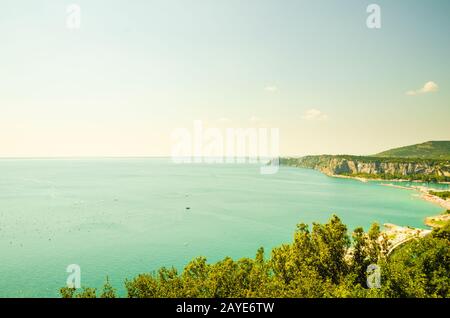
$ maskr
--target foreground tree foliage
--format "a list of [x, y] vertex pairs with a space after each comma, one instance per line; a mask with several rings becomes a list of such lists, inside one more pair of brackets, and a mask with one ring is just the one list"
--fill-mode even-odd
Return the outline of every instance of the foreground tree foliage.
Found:
[[[378, 225], [374, 224], [366, 234], [362, 228], [355, 229], [351, 240], [346, 227], [337, 216], [333, 216], [327, 224], [313, 224], [311, 231], [306, 224], [298, 224], [292, 244], [284, 244], [273, 249], [270, 257], [266, 258], [263, 247], [258, 250], [254, 259], [245, 258], [235, 261], [229, 257], [210, 265], [204, 257], [199, 257], [189, 262], [180, 274], [175, 268], [161, 268], [155, 273], [141, 274], [125, 283], [128, 298], [161, 298], [184, 297], [206, 298], [217, 297], [225, 298], [234, 297], [240, 298], [255, 297], [396, 297], [450, 297], [450, 223], [425, 238], [413, 240], [398, 249], [387, 258], [387, 238], [382, 234]], [[381, 288], [367, 288], [367, 269], [370, 264], [378, 264], [381, 271]], [[97, 297], [97, 290], [88, 288], [78, 291], [63, 287], [60, 292], [64, 298], [88, 298]], [[107, 280], [99, 297], [106, 298], [116, 298], [116, 293]]]

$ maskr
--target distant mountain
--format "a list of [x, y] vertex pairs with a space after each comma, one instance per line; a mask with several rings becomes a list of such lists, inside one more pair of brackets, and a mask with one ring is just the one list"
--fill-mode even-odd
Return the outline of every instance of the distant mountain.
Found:
[[424, 143], [408, 146], [393, 149], [382, 152], [378, 154], [374, 155], [375, 157], [396, 158], [411, 158], [434, 159], [450, 159], [450, 141], [429, 141]]

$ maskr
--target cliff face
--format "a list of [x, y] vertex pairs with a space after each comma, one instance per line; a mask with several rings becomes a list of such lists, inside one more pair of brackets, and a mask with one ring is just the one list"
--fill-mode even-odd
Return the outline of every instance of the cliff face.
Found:
[[329, 174], [384, 174], [399, 175], [406, 176], [420, 174], [446, 176], [450, 176], [450, 172], [447, 166], [432, 165], [425, 163], [416, 163], [382, 162], [365, 162], [354, 160], [350, 160], [339, 158], [334, 158], [328, 161], [328, 164], [317, 167], [323, 172]]
[[281, 163], [286, 165], [316, 169], [328, 175], [363, 175], [369, 177], [381, 177], [402, 178], [400, 177], [423, 179], [424, 176], [440, 177], [441, 181], [445, 181], [450, 180], [450, 161], [440, 160], [427, 160], [417, 159], [419, 160], [408, 159], [367, 157], [347, 156], [334, 156], [324, 155], [322, 156], [310, 156], [299, 158], [290, 158], [282, 159]]

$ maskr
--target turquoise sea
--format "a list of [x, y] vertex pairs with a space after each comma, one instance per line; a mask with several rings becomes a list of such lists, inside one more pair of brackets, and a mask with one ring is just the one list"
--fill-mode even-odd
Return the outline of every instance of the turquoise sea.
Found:
[[139, 273], [152, 271], [162, 266], [175, 266], [180, 269], [193, 257], [203, 255], [213, 262], [228, 256], [236, 258], [254, 255], [258, 247], [263, 246], [267, 251], [281, 243], [290, 241], [297, 222], [326, 222], [334, 212], [352, 229], [358, 226], [368, 227], [374, 222], [424, 227], [423, 220], [426, 216], [440, 213], [442, 208], [419, 199], [413, 191], [383, 186], [376, 182], [366, 183], [348, 179], [331, 178], [312, 170], [293, 168], [281, 168], [275, 175], [260, 175], [258, 165], [240, 164], [172, 164], [168, 159], [0, 159], [0, 297], [58, 297], [58, 289], [66, 284], [66, 267], [70, 264], [80, 264], [82, 286], [101, 287], [106, 277], [123, 293], [123, 281]]

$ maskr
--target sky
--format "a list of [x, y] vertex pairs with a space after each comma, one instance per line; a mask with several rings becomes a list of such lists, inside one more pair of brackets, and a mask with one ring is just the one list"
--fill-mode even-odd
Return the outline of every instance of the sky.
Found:
[[[398, 0], [394, 1], [332, 0], [176, 0], [72, 0], [0, 0], [0, 157], [119, 156], [168, 156], [174, 143], [170, 135], [178, 128], [193, 129], [193, 121], [201, 121], [206, 128], [279, 128], [280, 155], [333, 154], [350, 154], [369, 155], [394, 147], [434, 140], [450, 140], [450, 0]], [[367, 28], [367, 6], [375, 2], [381, 9], [381, 29]], [[81, 8], [80, 29], [67, 28], [67, 7], [74, 2]]]

